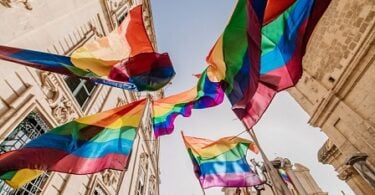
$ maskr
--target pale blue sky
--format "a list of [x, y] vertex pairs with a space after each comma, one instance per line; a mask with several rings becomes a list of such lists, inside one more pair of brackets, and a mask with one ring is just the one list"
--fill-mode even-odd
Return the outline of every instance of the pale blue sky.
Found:
[[[169, 52], [176, 71], [176, 76], [166, 91], [166, 96], [189, 89], [195, 85], [197, 79], [191, 74], [200, 73], [206, 66], [205, 59], [210, 49], [223, 30], [233, 9], [236, 1], [200, 0], [151, 0], [158, 47], [161, 52]], [[323, 190], [333, 195], [340, 194], [341, 189], [347, 194], [353, 194], [349, 187], [337, 178], [332, 166], [320, 164], [317, 160], [317, 152], [327, 138], [319, 129], [311, 127], [307, 124], [309, 117], [288, 93], [283, 92], [278, 94], [261, 120], [255, 127], [256, 132], [263, 148], [270, 159], [280, 156], [289, 158], [293, 163], [301, 163], [310, 169], [313, 176]], [[183, 195], [202, 194], [199, 183], [192, 170], [192, 165], [181, 139], [180, 133], [181, 129], [188, 135], [213, 139], [217, 139], [224, 136], [235, 135], [245, 130], [230, 109], [230, 104], [226, 100], [222, 105], [213, 108], [193, 111], [192, 116], [188, 118], [178, 117], [175, 123], [175, 131], [172, 135], [161, 137], [160, 167], [161, 175], [161, 195]], [[214, 188], [206, 190], [207, 195], [223, 194], [220, 188]], [[241, 137], [248, 138], [245, 133]]]

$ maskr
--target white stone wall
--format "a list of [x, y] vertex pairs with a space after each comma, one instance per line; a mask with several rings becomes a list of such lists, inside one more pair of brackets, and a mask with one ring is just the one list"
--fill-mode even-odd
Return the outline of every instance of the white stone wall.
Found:
[[[304, 73], [296, 87], [289, 90], [290, 93], [311, 117], [309, 122], [312, 126], [319, 127], [327, 134], [331, 143], [337, 147], [339, 155], [328, 155], [323, 162], [333, 165], [340, 175], [347, 175], [345, 166], [346, 160], [352, 155], [358, 152], [362, 152], [368, 155], [367, 164], [375, 166], [375, 95], [375, 79], [374, 75], [375, 67], [374, 57], [375, 53], [374, 43], [375, 39], [375, 1], [357, 0], [333, 0], [318, 24], [310, 40], [303, 62]], [[355, 171], [350, 177], [343, 177], [357, 194], [367, 194], [375, 193], [365, 181], [355, 182], [349, 180], [360, 179]]]
[[[113, 23], [117, 22], [111, 18], [109, 5], [115, 3], [127, 10], [132, 1], [126, 0], [119, 0], [115, 2], [111, 0], [69, 0], [61, 1], [35, 0], [27, 1], [28, 9], [24, 8], [26, 4], [13, 1], [0, 0], [0, 44], [54, 53], [63, 55], [67, 55], [78, 46], [77, 44], [106, 34], [114, 28]], [[80, 107], [65, 83], [62, 76], [17, 65], [0, 60], [0, 141], [4, 140], [7, 136], [30, 111], [38, 112], [49, 125], [53, 127], [78, 117], [110, 109], [116, 106], [132, 102], [139, 98], [139, 94], [105, 86], [98, 85], [88, 101], [83, 108]], [[42, 193], [46, 195], [61, 194], [92, 194], [95, 186], [99, 185], [109, 194], [135, 194], [138, 177], [138, 171], [141, 155], [146, 156], [149, 165], [147, 171], [147, 179], [145, 183], [145, 194], [149, 189], [149, 184], [155, 182], [154, 194], [159, 195], [158, 160], [159, 142], [154, 140], [150, 134], [150, 119], [146, 118], [139, 132], [134, 147], [128, 170], [124, 172], [107, 170], [102, 173], [81, 176], [58, 173], [52, 173]], [[151, 93], [156, 98], [160, 98], [161, 92]], [[152, 17], [148, 17], [146, 24], [152, 24]], [[154, 36], [152, 28], [148, 28], [149, 34]], [[151, 11], [146, 11], [149, 16]]]

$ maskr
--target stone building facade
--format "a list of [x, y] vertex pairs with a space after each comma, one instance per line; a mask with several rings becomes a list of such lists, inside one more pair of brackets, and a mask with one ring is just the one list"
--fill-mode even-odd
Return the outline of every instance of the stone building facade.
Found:
[[[291, 182], [286, 182], [287, 186], [293, 194], [306, 195], [327, 195], [327, 192], [323, 192], [314, 179], [310, 173], [309, 169], [301, 164], [297, 163], [293, 164], [290, 160], [286, 158], [281, 158], [279, 157], [272, 161], [271, 162], [277, 170], [282, 169], [288, 176]], [[231, 195], [236, 194], [236, 191], [239, 191], [237, 195], [257, 195], [257, 191], [253, 188], [247, 188], [249, 189], [242, 188], [238, 189], [234, 188], [223, 188], [222, 192], [223, 191], [225, 195]], [[272, 190], [269, 185], [263, 185], [258, 188], [260, 193], [263, 195], [272, 195], [274, 194]], [[260, 171], [258, 169], [258, 174]]]
[[[32, 139], [54, 127], [67, 122], [75, 118], [91, 114], [132, 102], [147, 95], [157, 98], [163, 97], [163, 90], [147, 94], [131, 92], [92, 83], [87, 81], [21, 66], [0, 60], [0, 153], [19, 148]], [[34, 0], [0, 0], [0, 44], [5, 45], [54, 53], [64, 55], [68, 55], [75, 49], [89, 40], [104, 36], [114, 29], [124, 19], [131, 4], [138, 4], [143, 0], [66, 0], [62, 1]], [[153, 138], [152, 127], [149, 112], [146, 112], [134, 143], [133, 150], [127, 170], [123, 172], [108, 170], [96, 174], [86, 175], [72, 175], [53, 172], [47, 172], [32, 182], [17, 191], [13, 190], [2, 181], [0, 181], [0, 194], [43, 194], [47, 195], [62, 194], [100, 195], [119, 194], [136, 194], [159, 195], [159, 141]], [[150, 37], [156, 47], [155, 36], [149, 0], [144, 0], [144, 18], [146, 27]]]
[[312, 126], [320, 128], [329, 138], [319, 151], [318, 158], [321, 163], [332, 165], [338, 173], [338, 177], [346, 182], [356, 194], [375, 194], [375, 75], [375, 1], [357, 0], [333, 0], [317, 26], [310, 40], [303, 62], [303, 75], [296, 87], [289, 89], [290, 93], [311, 117], [309, 122]]

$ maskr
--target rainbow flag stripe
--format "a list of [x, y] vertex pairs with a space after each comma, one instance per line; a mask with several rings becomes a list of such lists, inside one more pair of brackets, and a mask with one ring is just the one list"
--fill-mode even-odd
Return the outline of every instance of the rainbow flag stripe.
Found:
[[190, 157], [193, 163], [195, 173], [202, 187], [202, 188], [219, 187], [244, 187], [262, 184], [262, 182], [258, 176], [254, 173], [248, 164], [246, 158], [247, 149], [251, 149], [256, 152], [257, 151], [254, 143], [248, 140], [237, 137], [225, 137], [215, 141], [201, 138], [186, 136], [182, 135]]
[[201, 76], [196, 87], [178, 94], [161, 99], [156, 100], [152, 102], [154, 135], [158, 137], [162, 135], [171, 134], [174, 129], [174, 121], [177, 116], [181, 115], [188, 118], [191, 114], [192, 109], [201, 109], [215, 106], [219, 104], [223, 101], [224, 93], [219, 83], [210, 81], [207, 75], [207, 71], [204, 71]]
[[110, 33], [106, 36], [98, 39], [89, 41], [79, 48], [74, 51], [70, 57], [29, 50], [11, 47], [0, 46], [0, 59], [6, 60], [42, 70], [78, 77], [111, 86], [129, 90], [141, 91], [146, 90], [157, 90], [164, 86], [174, 77], [175, 73], [169, 57], [167, 53], [159, 54], [155, 52], [146, 30], [144, 26], [142, 5], [138, 5], [130, 10], [127, 16], [117, 29]]
[[144, 99], [120, 107], [78, 119], [53, 129], [28, 143], [22, 149], [7, 152], [0, 155], [0, 173], [3, 174], [8, 171], [23, 169], [34, 169], [48, 171], [53, 171], [76, 174], [86, 174], [95, 173], [107, 169], [124, 170], [131, 151], [134, 139], [146, 105], [146, 100]]
[[293, 194], [298, 195], [300, 194], [295, 186], [293, 182], [290, 178], [288, 174], [285, 170], [280, 168], [281, 169], [278, 169], [279, 174], [284, 182], [286, 183], [288, 187], [292, 192]]
[[291, 183], [291, 181], [288, 175], [284, 169], [278, 169], [278, 171], [280, 175], [284, 182], [289, 183]]

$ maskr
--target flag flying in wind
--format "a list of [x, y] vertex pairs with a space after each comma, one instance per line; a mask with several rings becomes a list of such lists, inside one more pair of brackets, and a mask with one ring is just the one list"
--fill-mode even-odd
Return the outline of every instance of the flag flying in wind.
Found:
[[248, 149], [256, 152], [258, 151], [255, 144], [248, 140], [242, 138], [231, 136], [233, 137], [225, 137], [216, 141], [200, 138], [181, 135], [183, 138], [190, 157], [193, 163], [195, 173], [202, 187], [202, 188], [219, 187], [242, 187], [253, 186], [261, 184], [262, 182], [258, 176], [253, 172], [246, 159], [246, 154]]
[[[2, 174], [2, 179], [7, 171], [14, 171], [27, 168], [48, 171], [54, 171], [75, 174], [88, 174], [98, 172], [107, 169], [124, 170], [127, 164], [135, 136], [146, 106], [147, 100], [143, 99], [138, 101], [106, 111], [74, 120], [61, 126], [57, 127], [26, 144], [23, 148], [16, 150], [7, 152], [0, 155], [0, 174]], [[12, 180], [14, 176], [10, 175], [4, 179]]]
[[181, 115], [188, 118], [191, 114], [192, 109], [201, 109], [215, 106], [223, 102], [224, 94], [219, 82], [211, 82], [207, 75], [206, 69], [200, 76], [197, 86], [191, 89], [178, 94], [174, 95], [161, 99], [156, 100], [152, 102], [152, 106], [153, 116], [152, 115], [154, 132], [155, 137], [172, 133], [174, 129], [174, 121], [177, 116]]
[[[233, 109], [238, 117], [250, 128], [255, 125], [268, 107], [275, 94], [280, 91], [293, 86], [297, 83], [302, 74], [302, 58], [305, 52], [307, 43], [314, 28], [320, 18], [330, 3], [330, 0], [297, 0], [277, 17], [274, 20], [270, 21], [262, 27], [261, 55], [260, 74], [258, 85], [256, 92], [251, 100], [244, 109]], [[268, 10], [266, 6], [266, 15]]]
[[218, 80], [223, 80], [227, 85], [225, 92], [231, 102], [233, 110], [236, 114], [245, 124], [249, 128], [255, 125], [269, 105], [276, 93], [287, 88], [294, 86], [302, 75], [302, 60], [308, 40], [315, 26], [329, 4], [330, 0], [287, 0], [283, 1], [271, 0], [266, 1], [244, 0], [238, 0], [237, 5], [229, 22], [223, 33], [207, 57], [210, 75]]
[[157, 90], [169, 83], [175, 74], [172, 64], [167, 53], [159, 54], [155, 52], [146, 30], [144, 26], [142, 5], [138, 5], [131, 9], [126, 17], [119, 27], [112, 32], [107, 36], [87, 42], [81, 47], [75, 50], [70, 57], [12, 47], [0, 46], [0, 59], [6, 60], [39, 69], [67, 75], [74, 76], [100, 83], [124, 89], [140, 91], [147, 90]]

